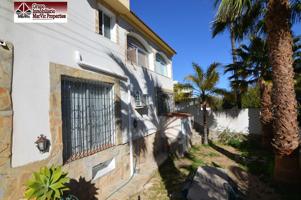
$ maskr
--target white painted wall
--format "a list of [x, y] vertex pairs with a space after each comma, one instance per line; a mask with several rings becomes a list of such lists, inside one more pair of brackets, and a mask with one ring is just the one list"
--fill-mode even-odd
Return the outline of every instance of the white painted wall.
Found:
[[[142, 75], [146, 73], [140, 68], [127, 65], [128, 72], [120, 67], [108, 54], [112, 54], [125, 63], [126, 41], [127, 30], [122, 26], [118, 26], [119, 36], [119, 44], [111, 41], [96, 33], [95, 30], [95, 13], [93, 0], [68, 0], [68, 23], [64, 24], [15, 24], [13, 21], [13, 1], [5, 1], [1, 2], [0, 11], [0, 39], [14, 43], [14, 53], [13, 91], [12, 93], [14, 114], [13, 135], [13, 147], [12, 164], [14, 167], [24, 165], [28, 163], [44, 159], [50, 154], [40, 154], [34, 143], [38, 135], [43, 134], [51, 139], [49, 121], [49, 94], [50, 90], [49, 65], [50, 62], [58, 63], [76, 68], [80, 68], [76, 63], [74, 56], [75, 51], [80, 51], [84, 61], [103, 68], [107, 68], [116, 73], [127, 75], [131, 73], [131, 79], [147, 92], [146, 88], [151, 88], [150, 84], [155, 84], [164, 86], [164, 88], [172, 90], [172, 80], [147, 70], [151, 77], [151, 81], [145, 81]], [[127, 96], [125, 89], [122, 94], [123, 101], [126, 102]], [[124, 115], [123, 124], [127, 121], [126, 110], [124, 110]], [[150, 129], [152, 129], [151, 125], [146, 125]], [[124, 105], [122, 109], [127, 109]], [[127, 134], [125, 130], [123, 134]]]
[[[247, 134], [261, 134], [260, 112], [259, 109], [240, 109], [242, 110], [233, 109], [218, 111], [212, 111], [208, 108], [208, 124], [211, 131], [221, 132], [227, 129], [232, 132]], [[202, 125], [203, 125], [203, 115], [202, 111], [198, 106], [191, 104], [185, 104], [177, 105], [177, 110], [182, 112], [186, 112], [192, 114], [194, 118], [194, 121]]]
[[247, 134], [251, 133], [252, 134], [261, 134], [261, 126], [259, 116], [259, 110], [257, 109], [244, 109], [240, 110], [229, 110], [221, 111], [209, 112], [210, 119], [209, 124], [210, 122], [210, 129], [214, 131], [220, 132], [225, 130], [227, 129], [232, 132], [242, 133]]

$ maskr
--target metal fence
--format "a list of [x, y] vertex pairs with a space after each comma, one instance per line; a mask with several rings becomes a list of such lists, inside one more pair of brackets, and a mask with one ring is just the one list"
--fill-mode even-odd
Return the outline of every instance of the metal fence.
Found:
[[61, 88], [62, 96], [62, 109], [63, 131], [63, 157], [65, 163], [80, 158], [90, 155], [115, 145], [114, 99], [113, 85], [100, 82], [73, 78], [63, 76]]

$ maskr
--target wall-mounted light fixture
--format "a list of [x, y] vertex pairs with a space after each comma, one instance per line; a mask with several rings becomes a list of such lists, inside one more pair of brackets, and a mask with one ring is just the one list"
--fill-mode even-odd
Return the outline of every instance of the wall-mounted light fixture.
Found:
[[42, 134], [39, 136], [38, 136], [37, 140], [35, 142], [36, 146], [41, 153], [44, 153], [49, 151], [50, 142], [47, 138], [47, 137]]
[[5, 41], [0, 40], [0, 46], [6, 47], [7, 45]]

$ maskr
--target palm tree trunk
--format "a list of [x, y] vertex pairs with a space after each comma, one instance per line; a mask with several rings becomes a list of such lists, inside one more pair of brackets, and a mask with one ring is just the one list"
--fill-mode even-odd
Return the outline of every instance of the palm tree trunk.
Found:
[[208, 145], [208, 130], [207, 126], [208, 128], [207, 119], [207, 115], [206, 104], [203, 104], [203, 109], [202, 107], [203, 111], [203, 126], [204, 140], [204, 144], [207, 145]]
[[[236, 66], [237, 61], [236, 54], [236, 50], [235, 33], [233, 27], [234, 26], [231, 22], [230, 29], [231, 44], [232, 58], [234, 66]], [[236, 84], [234, 88], [235, 100], [236, 104], [240, 110], [241, 106], [241, 96], [239, 91], [238, 82], [237, 70], [238, 69], [234, 70], [234, 77]]]
[[230, 27], [231, 47], [232, 58], [234, 65], [237, 61], [236, 56], [236, 45], [235, 38], [235, 34], [233, 26], [235, 25], [231, 24]]
[[262, 128], [262, 146], [267, 149], [272, 149], [272, 145], [271, 145], [273, 134], [272, 123], [273, 119], [272, 108], [272, 101], [271, 97], [272, 89], [272, 84], [264, 81], [265, 80], [260, 80], [259, 83], [260, 87], [261, 99], [261, 112], [260, 117]]
[[[293, 61], [292, 57], [293, 53], [292, 48], [292, 37], [290, 27], [290, 17], [289, 0], [269, 0], [268, 7], [268, 11], [266, 21], [268, 36], [267, 40], [269, 49], [269, 60], [273, 70], [272, 74], [273, 84], [272, 98], [274, 115], [274, 123], [273, 121], [274, 135], [272, 143], [276, 153], [274, 177], [276, 181], [285, 182], [294, 182], [298, 178], [300, 182], [300, 176], [297, 176], [297, 171], [285, 170], [288, 166], [285, 166], [283, 161], [290, 159], [299, 145], [299, 138], [297, 118], [297, 104], [295, 95], [293, 77], [294, 77], [293, 66], [292, 67]], [[292, 166], [291, 169], [295, 169], [297, 167]], [[299, 164], [294, 162], [295, 166]], [[295, 175], [291, 176], [293, 172]]]

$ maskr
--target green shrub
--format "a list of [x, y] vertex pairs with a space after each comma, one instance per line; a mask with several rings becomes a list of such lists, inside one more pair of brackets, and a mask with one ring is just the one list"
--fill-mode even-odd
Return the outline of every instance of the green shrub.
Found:
[[240, 133], [234, 133], [232, 132], [228, 129], [227, 129], [220, 133], [218, 137], [218, 141], [224, 144], [231, 146], [235, 148], [240, 148], [238, 149], [244, 148], [244, 146], [246, 143], [247, 139], [245, 135]]
[[53, 166], [49, 168], [47, 167], [42, 167], [39, 172], [34, 172], [32, 177], [26, 184], [27, 188], [25, 192], [25, 196], [27, 199], [46, 200], [58, 200], [62, 198], [63, 194], [63, 192], [69, 190], [66, 186], [66, 184], [71, 180], [67, 177], [67, 173], [63, 173], [61, 166], [59, 167], [55, 167]]
[[256, 87], [252, 87], [248, 88], [248, 91], [242, 95], [242, 108], [260, 108], [260, 91], [258, 86], [254, 86]]

